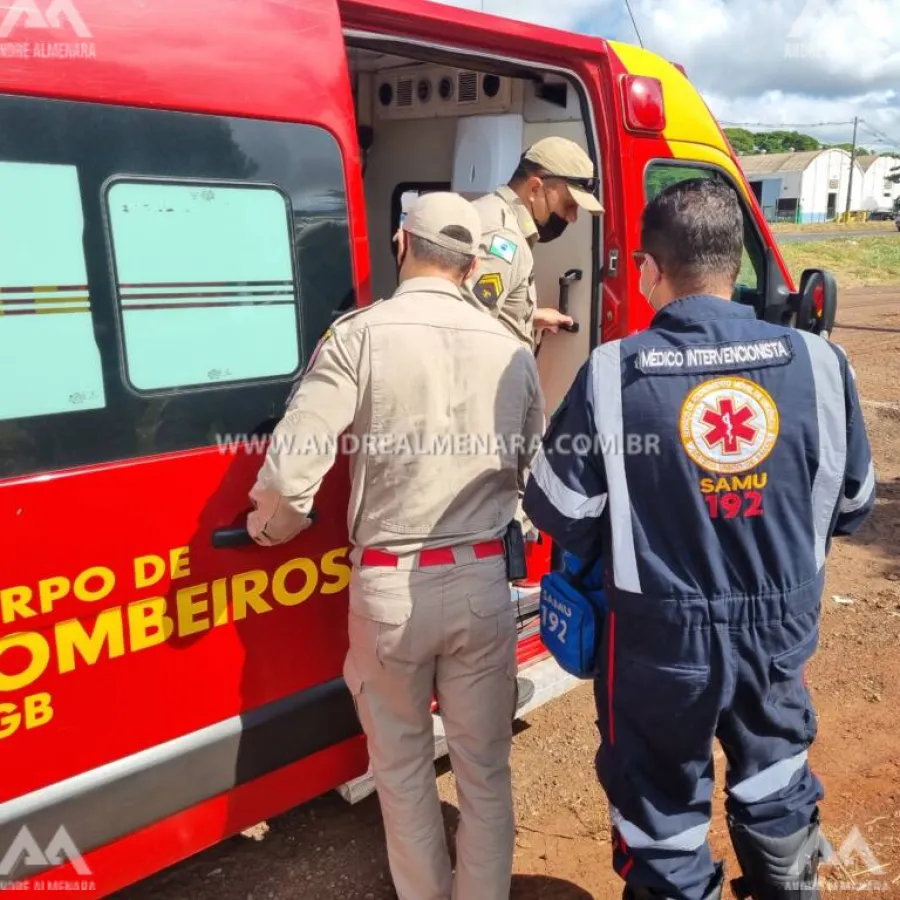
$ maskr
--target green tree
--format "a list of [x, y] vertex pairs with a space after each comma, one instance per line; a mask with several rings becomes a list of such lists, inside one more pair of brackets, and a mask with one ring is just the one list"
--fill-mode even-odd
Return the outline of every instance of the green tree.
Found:
[[[842, 149], [850, 153], [854, 146], [849, 142], [836, 144], [826, 145], [830, 148], [837, 149]], [[872, 151], [863, 147], [857, 146], [854, 155], [858, 157], [863, 156], [872, 155]]]
[[647, 175], [646, 189], [648, 202], [663, 190], [673, 184], [686, 180], [696, 178], [715, 178], [712, 170], [679, 166], [658, 166], [652, 168]]
[[794, 131], [775, 130], [775, 131], [756, 133], [755, 138], [757, 148], [768, 153], [797, 152], [807, 151], [820, 149], [820, 143], [813, 137]]
[[735, 152], [739, 154], [753, 154], [756, 150], [756, 142], [755, 135], [747, 129], [730, 127], [723, 129]]

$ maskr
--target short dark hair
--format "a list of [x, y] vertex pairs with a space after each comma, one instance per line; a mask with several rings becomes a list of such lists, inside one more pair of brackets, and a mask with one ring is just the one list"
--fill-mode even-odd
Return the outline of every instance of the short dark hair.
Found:
[[[410, 251], [416, 260], [434, 266], [455, 276], [461, 278], [466, 274], [475, 256], [454, 250], [447, 249], [419, 236], [410, 234], [409, 239]], [[452, 239], [471, 244], [473, 237], [470, 231], [463, 226], [451, 225], [442, 228], [440, 233]]]
[[544, 168], [540, 165], [530, 160], [526, 159], [523, 155], [520, 159], [518, 164], [514, 172], [509, 181], [510, 186], [518, 185], [534, 175], [544, 176], [545, 172]]
[[652, 256], [680, 295], [708, 292], [712, 287], [721, 287], [726, 281], [732, 287], [740, 272], [743, 244], [743, 217], [735, 189], [717, 178], [693, 178], [670, 185], [649, 202], [642, 215], [641, 249]]

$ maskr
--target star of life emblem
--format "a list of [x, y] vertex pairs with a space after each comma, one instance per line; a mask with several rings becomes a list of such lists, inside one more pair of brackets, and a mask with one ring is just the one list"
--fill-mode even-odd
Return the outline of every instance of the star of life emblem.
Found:
[[777, 408], [770, 395], [760, 386], [744, 378], [721, 377], [704, 382], [691, 391], [682, 407], [679, 424], [681, 444], [690, 458], [704, 470], [725, 474], [739, 473], [753, 468], [765, 460], [772, 451], [779, 433], [779, 416]]

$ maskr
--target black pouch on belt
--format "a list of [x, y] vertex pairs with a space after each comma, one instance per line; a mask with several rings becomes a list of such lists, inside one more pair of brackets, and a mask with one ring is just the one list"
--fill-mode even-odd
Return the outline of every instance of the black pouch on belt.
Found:
[[527, 577], [527, 570], [524, 535], [521, 524], [516, 520], [512, 520], [509, 524], [503, 538], [506, 560], [507, 578], [511, 581], [518, 581]]

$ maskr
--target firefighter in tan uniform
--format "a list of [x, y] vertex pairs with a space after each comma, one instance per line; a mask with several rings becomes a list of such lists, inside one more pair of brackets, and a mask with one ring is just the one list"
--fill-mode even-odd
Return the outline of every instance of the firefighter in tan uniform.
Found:
[[468, 281], [469, 298], [476, 306], [496, 317], [530, 350], [536, 346], [538, 334], [544, 330], [557, 331], [560, 326], [572, 324], [571, 318], [550, 307], [537, 307], [532, 248], [536, 242], [549, 242], [560, 236], [568, 224], [576, 222], [579, 208], [596, 215], [604, 211], [595, 195], [598, 181], [591, 159], [576, 143], [562, 137], [548, 137], [537, 142], [525, 151], [509, 184], [473, 202], [483, 223], [477, 274]]
[[[400, 232], [400, 285], [392, 297], [339, 319], [321, 343], [289, 404], [251, 495], [256, 508], [248, 517], [248, 531], [259, 544], [283, 543], [308, 526], [315, 495], [343, 439], [355, 449], [348, 525], [352, 544], [348, 651], [344, 673], [365, 731], [385, 827], [391, 873], [399, 900], [507, 900], [510, 891], [514, 833], [510, 757], [516, 689], [516, 627], [502, 539], [516, 512], [524, 475], [543, 430], [543, 405], [534, 358], [503, 326], [464, 300], [461, 286], [476, 265], [481, 222], [472, 205], [457, 194], [431, 193], [417, 200]], [[435, 779], [431, 704], [434, 695], [439, 701], [460, 798], [456, 872], [452, 873]], [[322, 442], [322, 452], [289, 452], [290, 438], [305, 448], [310, 435]]]

